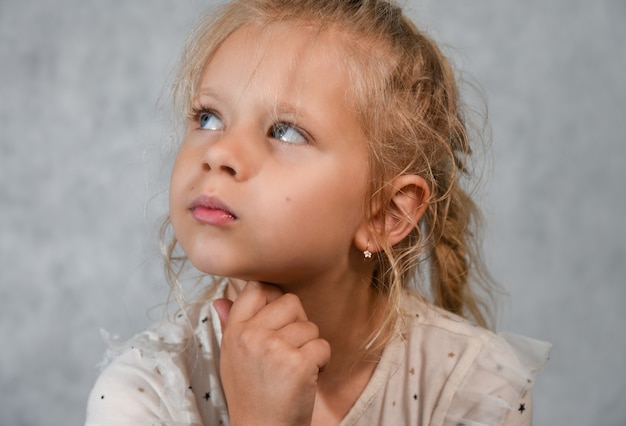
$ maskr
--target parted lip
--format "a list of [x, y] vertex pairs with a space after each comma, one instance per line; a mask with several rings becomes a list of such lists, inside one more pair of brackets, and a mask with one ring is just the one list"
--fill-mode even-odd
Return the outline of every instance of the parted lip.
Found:
[[214, 210], [220, 210], [225, 212], [232, 216], [236, 219], [237, 217], [227, 205], [218, 198], [214, 196], [201, 195], [194, 199], [191, 205], [191, 211], [193, 212], [196, 208], [201, 207]]

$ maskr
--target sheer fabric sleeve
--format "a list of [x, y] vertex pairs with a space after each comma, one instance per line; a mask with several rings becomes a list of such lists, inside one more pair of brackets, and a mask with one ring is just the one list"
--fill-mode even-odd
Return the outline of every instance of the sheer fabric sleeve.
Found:
[[[112, 359], [110, 363], [102, 372], [95, 384], [88, 399], [86, 425], [202, 425], [191, 389], [189, 387], [182, 361], [175, 351], [155, 350], [145, 347], [152, 345], [150, 335], [146, 333], [126, 344], [127, 348], [110, 348], [107, 356]], [[161, 342], [159, 346], [166, 345]]]
[[535, 377], [541, 370], [547, 361], [551, 348], [551, 344], [512, 334], [502, 333], [494, 337], [486, 343], [457, 389], [445, 414], [443, 425], [466, 426], [491, 425], [532, 425], [532, 407], [531, 390]]

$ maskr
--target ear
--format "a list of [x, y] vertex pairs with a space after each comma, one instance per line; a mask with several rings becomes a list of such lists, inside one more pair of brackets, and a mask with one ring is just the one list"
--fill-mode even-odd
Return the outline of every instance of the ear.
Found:
[[385, 213], [385, 235], [387, 239], [387, 244], [391, 246], [401, 241], [415, 228], [416, 224], [420, 220], [427, 208], [430, 196], [430, 191], [425, 179], [417, 175], [402, 175], [392, 181], [393, 195]]
[[401, 175], [392, 181], [390, 185], [392, 193], [389, 203], [378, 207], [371, 217], [366, 227], [355, 235], [355, 244], [361, 250], [379, 251], [382, 247], [394, 245], [403, 240], [414, 228], [423, 215], [427, 208], [430, 195], [430, 191], [426, 181], [418, 175]]

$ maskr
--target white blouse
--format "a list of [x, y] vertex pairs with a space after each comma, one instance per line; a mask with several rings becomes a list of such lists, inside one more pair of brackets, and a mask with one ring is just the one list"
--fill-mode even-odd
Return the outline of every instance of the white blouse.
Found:
[[[551, 346], [547, 343], [509, 334], [496, 335], [443, 310], [428, 305], [407, 293], [402, 309], [403, 334], [388, 344], [366, 388], [340, 425], [531, 425], [532, 411], [530, 389], [548, 357]], [[229, 425], [229, 417], [219, 375], [219, 362], [221, 330], [217, 314], [210, 301], [190, 307], [186, 310], [123, 343], [104, 334], [110, 346], [105, 357], [105, 366], [89, 396], [86, 425]], [[214, 297], [223, 297], [224, 287]]]

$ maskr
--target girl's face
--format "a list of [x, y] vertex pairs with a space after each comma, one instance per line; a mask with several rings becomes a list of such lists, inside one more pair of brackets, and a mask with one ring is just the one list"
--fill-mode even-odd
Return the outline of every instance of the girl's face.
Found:
[[345, 275], [351, 264], [362, 263], [362, 255], [352, 243], [356, 231], [366, 223], [365, 202], [370, 177], [366, 142], [355, 112], [346, 101], [346, 87], [351, 83], [336, 45], [343, 42], [331, 31], [317, 32], [290, 24], [275, 24], [269, 27], [245, 26], [228, 37], [204, 68], [193, 103], [194, 116], [189, 122], [186, 135], [174, 165], [170, 191], [170, 213], [176, 236], [185, 253], [199, 270], [214, 275], [284, 284], [309, 282], [313, 279], [330, 279]]

